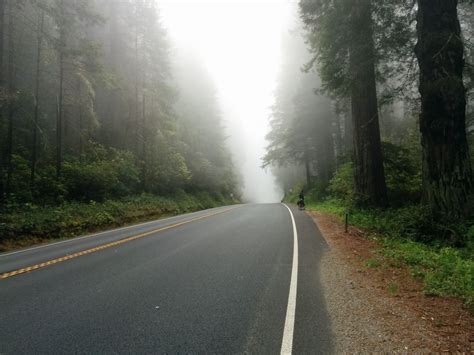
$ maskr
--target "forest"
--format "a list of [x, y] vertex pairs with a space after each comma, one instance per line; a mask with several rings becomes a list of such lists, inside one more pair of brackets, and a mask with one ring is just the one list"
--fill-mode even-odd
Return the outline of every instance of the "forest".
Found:
[[469, 304], [474, 304], [473, 274], [474, 268], [474, 182], [472, 172], [474, 152], [474, 8], [471, 2], [459, 2], [454, 0], [384, 1], [357, 0], [353, 1], [301, 0], [299, 4], [299, 19], [284, 39], [284, 62], [281, 69], [270, 122], [267, 151], [263, 165], [271, 168], [285, 191], [287, 201], [295, 202], [301, 190], [305, 191], [307, 207], [340, 215], [347, 215], [351, 224], [391, 238], [385, 240], [387, 253], [398, 256], [408, 264], [427, 273], [428, 287], [432, 293], [463, 295]]
[[205, 67], [189, 53], [172, 52], [168, 35], [161, 22], [157, 3], [152, 0], [0, 0], [0, 147], [0, 241], [28, 233], [39, 239], [55, 230], [65, 235], [106, 225], [112, 225], [152, 217], [158, 213], [176, 213], [236, 201], [240, 195], [239, 178], [234, 168], [216, 98], [216, 88]]
[[[191, 48], [175, 50], [160, 17], [160, 1], [147, 0], [0, 0], [0, 251], [55, 238], [69, 237], [94, 230], [242, 201], [242, 176], [233, 162], [240, 147], [230, 147], [227, 141], [229, 135], [217, 96], [217, 88], [208, 67]], [[399, 1], [341, 0], [300, 0], [291, 24], [282, 37], [281, 60], [269, 122], [266, 153], [262, 160], [262, 166], [272, 172], [285, 194], [284, 200], [294, 202], [302, 189], [309, 207], [348, 216], [351, 224], [391, 237], [391, 252], [403, 249], [413, 255], [423, 250], [436, 262], [419, 261], [424, 271], [445, 260], [445, 274], [458, 274], [462, 288], [450, 291], [473, 301], [474, 207], [474, 7], [472, 1], [440, 0]]]

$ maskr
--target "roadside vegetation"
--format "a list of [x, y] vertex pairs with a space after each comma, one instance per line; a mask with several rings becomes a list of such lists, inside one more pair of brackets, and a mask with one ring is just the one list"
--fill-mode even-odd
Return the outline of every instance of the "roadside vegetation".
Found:
[[0, 57], [0, 250], [50, 239], [67, 237], [103, 228], [230, 203], [240, 196], [240, 183], [231, 156], [213, 82], [203, 63], [194, 56], [175, 51], [159, 18], [159, 10], [155, 1], [82, 0], [68, 1], [2, 1], [0, 6]]
[[[349, 163], [337, 172], [325, 191], [316, 185], [306, 191], [306, 205], [307, 209], [338, 216], [343, 222], [347, 212], [349, 224], [361, 229], [367, 237], [376, 239], [382, 247], [383, 254], [395, 263], [403, 263], [409, 267], [413, 276], [423, 280], [425, 287], [425, 294], [431, 296], [453, 296], [461, 298], [469, 309], [474, 312], [474, 220], [451, 220], [441, 215], [434, 214], [427, 208], [414, 202], [406, 203], [409, 194], [415, 193], [410, 189], [403, 191], [403, 184], [400, 190], [391, 192], [400, 194], [400, 200], [394, 200], [392, 207], [382, 208], [361, 208], [354, 204], [351, 198], [352, 191], [352, 176]], [[300, 184], [295, 186], [285, 199], [289, 202], [296, 203], [299, 192], [305, 187]], [[367, 265], [374, 267], [379, 261], [368, 260]]]
[[86, 202], [70, 201], [57, 206], [40, 206], [33, 204], [13, 205], [9, 207], [8, 212], [0, 214], [0, 252], [14, 249], [20, 247], [49, 241], [56, 239], [69, 238], [91, 232], [102, 230], [108, 227], [115, 227], [210, 208], [236, 203], [232, 198], [226, 198], [220, 194], [211, 194], [207, 192], [201, 192], [187, 193], [182, 190], [165, 197], [148, 194], [124, 197], [120, 199], [98, 202], [92, 201]]
[[[426, 294], [457, 296], [472, 308], [474, 301], [474, 180], [472, 170], [474, 163], [474, 44], [474, 7], [472, 2], [442, 1], [434, 5], [429, 0], [407, 1], [360, 1], [344, 2], [301, 0], [299, 4], [300, 21], [294, 24], [295, 30], [284, 38], [285, 54], [273, 105], [267, 151], [262, 165], [271, 167], [286, 194], [286, 201], [296, 202], [300, 191], [305, 190], [307, 208], [342, 216], [349, 212], [349, 223], [379, 240], [385, 254], [397, 262], [409, 265], [414, 276], [424, 279]], [[377, 261], [368, 261], [373, 267]]]

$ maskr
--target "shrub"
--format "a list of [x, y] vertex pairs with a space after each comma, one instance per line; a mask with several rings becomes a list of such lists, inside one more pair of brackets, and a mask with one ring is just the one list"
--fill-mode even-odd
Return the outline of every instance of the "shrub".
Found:
[[[406, 204], [408, 202], [414, 202], [419, 201], [421, 194], [421, 169], [419, 163], [416, 159], [416, 155], [412, 154], [408, 149], [388, 143], [383, 143], [384, 162], [385, 176], [389, 198], [392, 205]], [[341, 166], [331, 180], [328, 189], [332, 197], [343, 200], [351, 203], [354, 199], [354, 183], [352, 163], [346, 163]]]
[[30, 165], [28, 161], [19, 155], [12, 155], [12, 174], [10, 182], [10, 193], [7, 197], [8, 203], [12, 204], [25, 202], [27, 201], [31, 201], [32, 197], [31, 195], [30, 176]]
[[165, 197], [146, 194], [124, 198], [119, 200], [108, 200], [104, 202], [66, 202], [58, 206], [41, 207], [29, 204], [18, 205], [12, 210], [0, 214], [0, 242], [7, 240], [13, 241], [24, 240], [28, 238], [35, 238], [36, 240], [66, 237], [83, 233], [101, 228], [158, 217], [200, 210], [200, 209], [219, 206], [226, 202], [218, 199], [206, 192], [185, 193], [184, 191], [179, 191], [174, 195], [170, 195]]
[[63, 181], [67, 194], [67, 198], [71, 200], [86, 201], [92, 200], [101, 201], [110, 198], [122, 197], [130, 194], [136, 192], [140, 182], [138, 172], [131, 153], [118, 150], [112, 148], [106, 149], [99, 145], [95, 145], [94, 153], [84, 163], [76, 162], [68, 162], [64, 164], [63, 171]]
[[33, 200], [37, 203], [44, 205], [55, 205], [64, 201], [64, 197], [67, 193], [66, 189], [62, 181], [57, 180], [53, 171], [46, 171], [37, 177], [35, 181], [34, 198]]
[[120, 182], [116, 172], [111, 164], [107, 162], [96, 162], [87, 164], [73, 163], [68, 163], [64, 164], [63, 173], [64, 181], [67, 192], [68, 199], [87, 201], [92, 200], [100, 201], [118, 194], [120, 187]]
[[418, 201], [421, 197], [421, 189], [422, 185], [421, 174], [421, 167], [420, 163], [417, 159], [417, 155], [412, 153], [409, 149], [386, 142], [383, 142], [384, 168], [388, 194], [391, 202], [399, 204], [405, 204], [409, 201], [414, 202]]
[[340, 167], [330, 182], [328, 189], [332, 196], [337, 199], [340, 199], [347, 202], [351, 202], [354, 197], [354, 183], [352, 163], [346, 163]]

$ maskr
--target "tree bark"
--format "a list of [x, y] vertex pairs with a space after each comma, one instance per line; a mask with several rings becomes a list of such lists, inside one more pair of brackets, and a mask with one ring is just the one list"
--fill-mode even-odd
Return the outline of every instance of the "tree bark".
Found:
[[9, 15], [8, 24], [8, 73], [7, 77], [8, 83], [8, 112], [7, 135], [6, 160], [7, 177], [5, 189], [7, 193], [10, 192], [10, 188], [13, 171], [12, 159], [13, 155], [13, 138], [14, 122], [13, 122], [15, 107], [15, 85], [16, 69], [14, 61], [15, 61], [15, 45], [13, 35], [14, 30], [13, 11], [14, 4], [10, 1], [8, 4], [8, 11]]
[[4, 86], [5, 81], [4, 74], [4, 33], [5, 11], [5, 6], [6, 0], [0, 0], [0, 86]]
[[[4, 57], [4, 38], [5, 34], [4, 30], [5, 12], [5, 6], [6, 0], [0, 0], [0, 95], [4, 95], [5, 78]], [[4, 148], [3, 144], [0, 144], [0, 202], [2, 202], [4, 198], [5, 192], [4, 169], [5, 169], [4, 154]], [[2, 132], [4, 123], [4, 114], [3, 109], [0, 109], [0, 132]]]
[[35, 180], [37, 159], [37, 136], [39, 121], [39, 99], [40, 81], [41, 63], [42, 41], [42, 35], [44, 24], [44, 12], [45, 11], [41, 10], [40, 21], [37, 37], [37, 53], [36, 62], [35, 85], [35, 101], [33, 122], [32, 133], [32, 145], [31, 168], [31, 185], [33, 186]]
[[135, 11], [136, 11], [135, 18], [135, 61], [134, 66], [135, 64], [135, 113], [133, 129], [134, 129], [134, 136], [133, 149], [136, 155], [137, 159], [139, 155], [139, 92], [139, 72], [140, 74], [139, 62], [138, 27], [138, 2]]
[[420, 68], [420, 85], [421, 103], [420, 126], [423, 156], [423, 202], [433, 209], [455, 217], [465, 216], [469, 214], [469, 197], [473, 189], [473, 183], [466, 132], [466, 91], [463, 84], [464, 48], [457, 12], [458, 0], [418, 0], [417, 28], [418, 42], [415, 50]]
[[334, 173], [336, 162], [335, 143], [333, 135], [332, 119], [331, 115], [324, 117], [323, 122], [322, 132], [323, 132], [321, 152], [323, 153], [319, 160], [320, 164], [321, 180], [325, 187], [327, 186]]
[[83, 146], [83, 118], [82, 97], [82, 87], [81, 80], [78, 76], [77, 81], [78, 103], [78, 112], [79, 134], [79, 160], [81, 164], [83, 161], [83, 155], [84, 151]]
[[144, 192], [148, 191], [147, 190], [147, 178], [146, 180], [147, 174], [147, 133], [146, 110], [146, 98], [144, 90], [142, 94], [143, 95], [142, 102], [142, 187]]
[[60, 26], [59, 30], [60, 34], [59, 39], [59, 81], [58, 104], [57, 111], [56, 134], [56, 177], [58, 180], [61, 176], [62, 170], [62, 137], [63, 109], [63, 103], [64, 69], [64, 54], [66, 45], [65, 40], [66, 40], [65, 31], [64, 6], [64, 2], [65, 1], [61, 0], [60, 5]]
[[351, 155], [351, 154], [353, 147], [353, 126], [352, 121], [351, 106], [349, 102], [347, 102], [347, 108], [345, 105], [344, 108], [343, 112], [344, 118], [344, 155], [346, 159], [347, 160]]
[[340, 165], [341, 158], [342, 158], [344, 154], [343, 141], [341, 125], [341, 115], [340, 113], [336, 113], [333, 117], [333, 122], [334, 145], [335, 149], [334, 156], [335, 170], [337, 171]]
[[354, 0], [351, 17], [352, 35], [350, 51], [350, 66], [352, 77], [351, 95], [352, 101], [353, 136], [353, 152], [355, 191], [358, 203], [380, 206], [384, 206], [387, 200], [387, 196], [382, 154], [376, 91], [374, 48], [371, 9], [371, 0]]

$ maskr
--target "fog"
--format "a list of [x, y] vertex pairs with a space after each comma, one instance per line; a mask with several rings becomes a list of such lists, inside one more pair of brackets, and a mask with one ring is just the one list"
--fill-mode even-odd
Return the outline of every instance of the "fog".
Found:
[[235, 165], [243, 179], [243, 196], [245, 201], [254, 202], [275, 202], [281, 200], [283, 193], [271, 172], [263, 170], [261, 166], [266, 144], [265, 137], [269, 129], [268, 121], [281, 60], [281, 34], [288, 30], [292, 6], [288, 1], [282, 0], [235, 1], [172, 0], [160, 2], [161, 20], [167, 30], [174, 51], [190, 50], [203, 60], [217, 87], [217, 96], [224, 124], [228, 133], [228, 143], [232, 151]]

